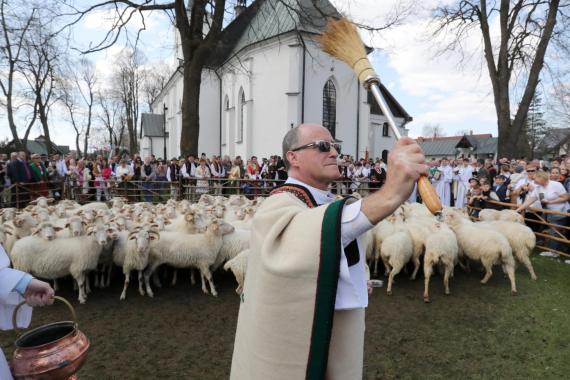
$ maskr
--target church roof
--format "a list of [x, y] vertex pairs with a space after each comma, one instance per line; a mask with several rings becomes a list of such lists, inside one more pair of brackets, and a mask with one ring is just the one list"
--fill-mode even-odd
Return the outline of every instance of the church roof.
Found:
[[417, 139], [418, 143], [426, 156], [456, 156], [458, 147], [474, 147], [473, 154], [494, 154], [497, 152], [498, 142], [498, 138], [494, 137], [490, 134], [482, 134], [478, 135], [472, 135], [454, 136], [431, 138], [425, 138], [421, 137]]
[[144, 136], [149, 137], [163, 137], [164, 127], [164, 114], [157, 114], [143, 113], [141, 116], [141, 128], [142, 126]]
[[327, 0], [256, 0], [225, 28], [215, 52], [210, 58], [209, 66], [216, 67], [222, 64], [234, 54], [253, 44], [294, 31], [318, 34], [325, 29], [328, 18], [333, 17], [337, 18], [341, 16], [334, 6]]

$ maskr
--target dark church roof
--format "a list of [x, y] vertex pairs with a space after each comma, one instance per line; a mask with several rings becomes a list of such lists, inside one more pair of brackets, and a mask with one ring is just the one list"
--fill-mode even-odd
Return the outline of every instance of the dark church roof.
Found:
[[232, 21], [223, 31], [218, 45], [210, 58], [209, 66], [214, 68], [219, 66], [243, 49], [254, 44], [295, 31], [316, 34], [321, 33], [325, 28], [329, 17], [340, 18], [340, 14], [328, 0], [256, 0]]

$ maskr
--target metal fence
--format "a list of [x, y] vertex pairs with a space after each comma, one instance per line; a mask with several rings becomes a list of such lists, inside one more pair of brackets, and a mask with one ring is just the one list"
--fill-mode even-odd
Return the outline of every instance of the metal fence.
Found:
[[[524, 218], [525, 224], [533, 230], [537, 239], [537, 248], [559, 254], [559, 255], [570, 258], [570, 228], [569, 224], [570, 218], [570, 213], [560, 212], [546, 209], [528, 208], [525, 213]], [[507, 203], [490, 200], [485, 202], [493, 209], [516, 209], [519, 205], [511, 203]], [[482, 208], [468, 206], [469, 212], [473, 220], [478, 220], [478, 213]]]
[[[207, 179], [185, 178], [175, 182], [163, 181], [148, 181], [132, 180], [128, 181], [106, 180], [92, 180], [80, 182], [68, 178], [64, 181], [31, 183], [25, 184], [15, 184], [4, 188], [0, 202], [3, 207], [25, 208], [32, 201], [41, 196], [50, 197], [56, 200], [67, 199], [74, 200], [81, 204], [97, 201], [108, 201], [114, 197], [119, 196], [125, 198], [129, 203], [140, 202], [163, 203], [170, 199], [180, 200], [185, 199], [196, 202], [202, 194], [229, 196], [235, 194], [244, 195], [251, 199], [258, 197], [267, 197], [273, 188], [285, 182], [283, 180], [265, 179], [256, 180], [246, 179], [213, 178]], [[339, 180], [332, 185], [331, 189], [335, 194], [344, 195], [357, 192], [364, 196], [380, 187], [378, 182], [366, 180]]]

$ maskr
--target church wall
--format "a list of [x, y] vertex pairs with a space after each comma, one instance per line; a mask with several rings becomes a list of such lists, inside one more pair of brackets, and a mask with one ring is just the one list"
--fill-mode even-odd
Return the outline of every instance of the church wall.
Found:
[[[351, 69], [345, 64], [322, 52], [312, 40], [305, 38], [308, 51], [306, 61], [305, 122], [323, 123], [323, 90], [327, 80], [332, 79], [336, 90], [336, 131], [335, 138], [342, 140], [343, 153], [356, 156], [357, 122], [357, 100], [359, 84]], [[363, 148], [361, 143], [359, 149]]]
[[[267, 42], [260, 46], [250, 48], [240, 54], [240, 60], [234, 60], [226, 64], [222, 82], [223, 92], [223, 97], [228, 97], [230, 106], [228, 110], [224, 110], [224, 119], [229, 123], [228, 128], [224, 128], [226, 135], [226, 146], [222, 148], [224, 153], [233, 156], [238, 155], [249, 158], [253, 155], [264, 157], [275, 154], [281, 154], [281, 144], [282, 138], [292, 123], [296, 126], [299, 122], [300, 94], [293, 94], [300, 91], [299, 73], [290, 74], [292, 69], [298, 71], [300, 67], [299, 61], [301, 57], [295, 36], [271, 42]], [[243, 138], [240, 143], [238, 136], [241, 117], [240, 97], [242, 89], [245, 95], [244, 120]]]

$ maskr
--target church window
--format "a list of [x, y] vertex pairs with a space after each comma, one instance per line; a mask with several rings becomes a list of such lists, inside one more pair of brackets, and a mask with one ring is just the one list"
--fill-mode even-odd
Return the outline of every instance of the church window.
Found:
[[385, 137], [389, 137], [389, 127], [388, 123], [383, 123], [382, 132], [382, 136]]
[[229, 123], [229, 119], [228, 115], [229, 111], [229, 98], [226, 94], [224, 102], [224, 108], [225, 112], [223, 120], [223, 126], [221, 134], [222, 145], [224, 146], [226, 145], [227, 133]]
[[246, 103], [245, 94], [243, 90], [240, 93], [240, 111], [239, 120], [238, 131], [237, 142], [241, 142], [243, 140], [244, 122], [245, 121]]
[[332, 136], [335, 137], [336, 123], [336, 89], [333, 81], [329, 79], [326, 83], [323, 90], [323, 126], [328, 129]]

